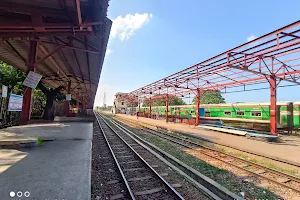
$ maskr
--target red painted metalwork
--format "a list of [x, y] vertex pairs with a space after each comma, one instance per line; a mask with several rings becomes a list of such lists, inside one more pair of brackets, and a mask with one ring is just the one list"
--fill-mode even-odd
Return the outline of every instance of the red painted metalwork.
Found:
[[[227, 93], [243, 91], [248, 91], [260, 89], [264, 89], [263, 85], [268, 83], [271, 79], [276, 82], [288, 82], [294, 85], [300, 85], [300, 30], [300, 21], [297, 21], [260, 37], [254, 40], [241, 45], [211, 58], [166, 77], [140, 88], [129, 93], [128, 96], [138, 96], [142, 98], [165, 98], [166, 94], [180, 96], [184, 96], [191, 93], [197, 96], [197, 90], [218, 90], [223, 93]], [[272, 134], [276, 135], [275, 118], [272, 118]], [[272, 97], [273, 104], [276, 106], [276, 98]], [[276, 92], [276, 86], [275, 91], [271, 92], [273, 97]], [[274, 117], [276, 117], [276, 109]]]
[[197, 89], [196, 100], [196, 107], [197, 111], [196, 112], [196, 125], [199, 125], [200, 123], [200, 89]]
[[57, 73], [60, 73], [61, 72], [64, 76], [65, 77], [68, 79], [68, 78], [64, 71], [52, 57], [52, 56], [48, 54], [50, 54], [42, 44], [40, 44], [39, 47], [41, 50], [45, 55], [45, 57], [47, 57], [56, 68], [57, 66], [57, 71], [58, 69]]
[[270, 131], [272, 135], [278, 135], [277, 132], [277, 116], [276, 111], [277, 113], [276, 104], [276, 80], [275, 76], [271, 76], [269, 80], [270, 84]]
[[150, 96], [149, 107], [149, 118], [152, 118], [152, 100]]
[[[21, 118], [21, 124], [24, 124], [30, 120], [31, 107], [32, 95], [32, 89], [28, 87], [25, 87], [23, 99], [22, 111]], [[30, 43], [28, 58], [27, 67], [28, 65], [28, 70], [27, 74], [30, 71], [35, 71], [35, 65], [37, 54], [37, 50], [38, 42], [33, 40]]]
[[[34, 70], [43, 75], [43, 82], [54, 88], [72, 80], [72, 87], [66, 92], [76, 94], [85, 95], [85, 99], [82, 98], [81, 104], [86, 107], [92, 108], [100, 74], [103, 60], [111, 26], [111, 22], [107, 17], [108, 0], [104, 0], [100, 2], [89, 1], [85, 2], [78, 0], [67, 1], [65, 0], [50, 0], [46, 1], [38, 0], [34, 2], [30, 1], [26, 2], [22, 1], [7, 0], [0, 3], [1, 20], [0, 25], [0, 59], [26, 72], [28, 70]], [[24, 100], [24, 107], [27, 111], [23, 112], [22, 123], [30, 119], [30, 106], [28, 103], [31, 99], [31, 89], [26, 89]], [[35, 53], [34, 66], [31, 66], [28, 59], [24, 58], [32, 41], [39, 46]], [[81, 61], [86, 59], [86, 63]], [[72, 43], [73, 39], [76, 42]]]
[[138, 112], [140, 112], [140, 100], [138, 100]]
[[[66, 116], [69, 116], [70, 114], [70, 100], [66, 100], [65, 104], [66, 102]], [[67, 94], [71, 94], [71, 81], [68, 81], [67, 90]]]
[[168, 124], [168, 117], [169, 107], [168, 109], [169, 105], [169, 96], [167, 93], [166, 98], [166, 121]]

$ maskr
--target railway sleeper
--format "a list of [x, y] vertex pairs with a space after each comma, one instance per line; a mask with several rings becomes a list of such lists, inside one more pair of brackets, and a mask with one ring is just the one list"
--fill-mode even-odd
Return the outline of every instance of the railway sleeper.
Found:
[[130, 168], [128, 169], [123, 169], [124, 172], [139, 171], [142, 170], [147, 170], [144, 168]]
[[163, 191], [165, 189], [161, 187], [157, 188], [155, 188], [147, 190], [134, 192], [134, 194], [138, 196], [141, 195], [147, 195]]
[[121, 199], [125, 198], [124, 194], [120, 193], [115, 195], [114, 195], [110, 197], [110, 200], [115, 200], [120, 199], [123, 198]]

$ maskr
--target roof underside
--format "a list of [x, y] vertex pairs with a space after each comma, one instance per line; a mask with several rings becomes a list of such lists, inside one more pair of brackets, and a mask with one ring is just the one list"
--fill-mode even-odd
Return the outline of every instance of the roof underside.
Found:
[[42, 81], [54, 88], [63, 85], [66, 89], [68, 81], [71, 81], [71, 94], [81, 97], [83, 101], [93, 104], [101, 71], [112, 22], [107, 17], [108, 0], [72, 0], [68, 1], [64, 0], [5, 0], [0, 2], [0, 59], [26, 72], [28, 71], [27, 65], [29, 48], [31, 40], [36, 40], [38, 43], [36, 71], [44, 76]]
[[199, 87], [200, 90], [218, 90], [222, 92], [228, 92], [243, 91], [249, 89], [258, 89], [264, 84], [268, 84], [270, 77], [276, 77], [277, 83], [284, 82], [293, 85], [299, 85], [300, 61], [300, 20], [291, 24], [260, 37], [250, 42], [241, 45], [209, 59], [176, 73], [133, 91], [129, 99], [133, 100], [137, 97], [147, 98], [155, 96], [163, 96], [167, 94], [172, 94], [184, 97], [186, 94], [195, 93]]

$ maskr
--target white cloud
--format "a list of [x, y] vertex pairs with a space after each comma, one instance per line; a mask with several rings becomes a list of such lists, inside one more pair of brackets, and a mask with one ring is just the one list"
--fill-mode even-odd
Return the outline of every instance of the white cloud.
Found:
[[132, 36], [133, 36], [136, 30], [141, 28], [143, 25], [147, 24], [152, 17], [152, 16], [151, 12], [149, 15], [148, 13], [140, 14], [137, 13], [133, 15], [131, 14], [127, 14], [125, 17], [119, 16], [115, 19], [113, 21], [110, 38], [112, 39], [118, 37], [121, 41], [126, 40], [127, 40]]
[[112, 52], [113, 54], [113, 50], [109, 49], [108, 50], [107, 48], [106, 53], [107, 56], [111, 54]]
[[256, 39], [257, 37], [252, 34], [251, 35], [247, 37], [247, 42], [249, 42]]
[[104, 93], [106, 93], [106, 105], [113, 105], [114, 96], [117, 92], [115, 88], [112, 86], [108, 84], [99, 83], [95, 99], [94, 106], [103, 106], [103, 101]]

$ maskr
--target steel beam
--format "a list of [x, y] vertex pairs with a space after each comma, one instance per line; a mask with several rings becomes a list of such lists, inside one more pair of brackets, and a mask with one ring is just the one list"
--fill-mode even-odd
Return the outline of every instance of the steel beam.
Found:
[[269, 79], [270, 87], [270, 130], [271, 134], [276, 136], [278, 135], [277, 130], [277, 112], [278, 112], [276, 108], [277, 107], [276, 104], [277, 99], [276, 92], [276, 80], [275, 76], [271, 76]]
[[40, 44], [39, 47], [43, 53], [47, 56], [48, 56], [49, 59], [52, 63], [64, 76], [65, 77], [69, 80], [68, 76], [66, 75], [64, 71], [57, 63], [53, 58], [51, 55], [49, 57], [48, 55], [50, 54], [46, 49], [45, 47]]
[[198, 87], [196, 97], [196, 110], [197, 108], [196, 115], [196, 124], [194, 125], [198, 126], [200, 123], [200, 90]]
[[[26, 124], [30, 119], [31, 110], [32, 94], [32, 89], [28, 87], [25, 87], [24, 92], [22, 109], [21, 118], [21, 124]], [[30, 41], [29, 52], [28, 56], [27, 69], [27, 73], [28, 75], [29, 71], [35, 71], [35, 65], [37, 54], [38, 41]]]
[[[65, 105], [66, 111], [65, 109], [66, 116], [70, 116], [70, 100], [66, 100]], [[67, 94], [71, 94], [71, 82], [69, 79], [67, 87]]]
[[150, 118], [152, 118], [152, 100], [150, 96], [149, 106], [149, 110]]
[[75, 0], [76, 6], [77, 15], [78, 21], [78, 25], [81, 25], [82, 23], [81, 9], [80, 6], [80, 0]]
[[169, 105], [169, 94], [167, 94], [166, 97], [166, 121], [168, 124], [168, 115], [169, 107], [168, 109]]

